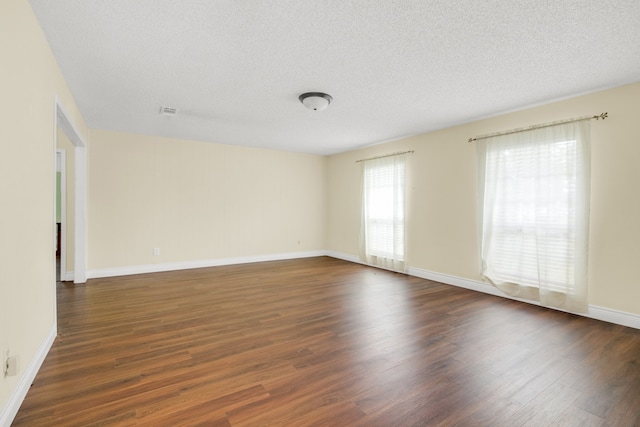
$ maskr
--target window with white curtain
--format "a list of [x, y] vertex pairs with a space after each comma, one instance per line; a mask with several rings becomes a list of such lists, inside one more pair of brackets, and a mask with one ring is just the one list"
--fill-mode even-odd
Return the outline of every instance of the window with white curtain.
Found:
[[361, 245], [361, 258], [367, 263], [398, 271], [404, 271], [405, 241], [405, 155], [395, 155], [362, 161], [363, 180], [362, 185], [362, 222]]
[[579, 312], [587, 309], [587, 260], [590, 168], [589, 141], [590, 126], [587, 120], [489, 138], [478, 142], [480, 196], [482, 273], [485, 278], [511, 295], [537, 300], [544, 305]]

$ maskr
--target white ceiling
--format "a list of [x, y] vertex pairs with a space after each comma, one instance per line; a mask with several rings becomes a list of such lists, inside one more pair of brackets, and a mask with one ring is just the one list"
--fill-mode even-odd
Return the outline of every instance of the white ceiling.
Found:
[[[29, 0], [89, 128], [94, 128], [318, 154], [333, 154], [368, 145], [443, 128], [497, 114], [592, 91], [640, 81], [640, 1], [636, 0], [507, 0], [479, 1], [421, 0]], [[299, 93], [318, 90], [333, 95], [334, 102], [323, 112], [308, 111], [298, 100]], [[175, 118], [159, 115], [160, 105], [178, 108]]]

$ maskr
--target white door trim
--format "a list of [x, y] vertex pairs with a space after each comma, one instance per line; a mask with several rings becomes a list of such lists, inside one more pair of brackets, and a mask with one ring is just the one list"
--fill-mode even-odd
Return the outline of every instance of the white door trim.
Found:
[[66, 201], [67, 197], [66, 180], [66, 151], [63, 149], [56, 148], [57, 171], [59, 165], [59, 172], [61, 173], [60, 186], [61, 201], [60, 206], [60, 220], [61, 224], [60, 237], [60, 281], [65, 281], [66, 275], [66, 252], [67, 247], [66, 240], [67, 221], [66, 216]]
[[59, 98], [56, 95], [54, 113], [55, 117], [54, 140], [57, 147], [57, 132], [58, 126], [64, 132], [74, 146], [75, 172], [75, 180], [74, 233], [75, 237], [74, 242], [74, 283], [86, 283], [87, 257], [87, 231], [86, 227], [87, 205], [87, 144], [72, 121], [70, 116], [66, 111]]

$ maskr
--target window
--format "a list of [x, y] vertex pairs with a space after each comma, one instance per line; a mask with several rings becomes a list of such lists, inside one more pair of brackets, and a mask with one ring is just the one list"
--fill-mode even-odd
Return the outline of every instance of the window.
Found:
[[363, 161], [362, 222], [362, 258], [367, 263], [394, 270], [400, 271], [404, 270], [405, 230], [405, 155], [396, 155]]
[[588, 232], [589, 168], [588, 122], [578, 122], [490, 138], [479, 144], [480, 195], [482, 223], [482, 276], [512, 295], [535, 299], [546, 305], [573, 311], [584, 311], [586, 307], [586, 267]]

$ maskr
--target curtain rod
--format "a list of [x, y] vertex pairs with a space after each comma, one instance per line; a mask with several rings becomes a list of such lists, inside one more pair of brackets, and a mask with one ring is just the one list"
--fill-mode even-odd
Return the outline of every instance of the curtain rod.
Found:
[[364, 159], [356, 160], [356, 163], [366, 161], [371, 160], [388, 157], [405, 154], [410, 154], [414, 153], [414, 150], [408, 150], [410, 151], [398, 152], [369, 158]]
[[605, 120], [608, 116], [608, 112], [604, 112], [599, 115], [587, 116], [559, 121], [548, 123], [535, 125], [525, 128], [521, 128], [500, 132], [473, 137], [468, 140], [469, 143], [482, 139], [522, 132], [537, 129], [549, 127], [561, 124], [570, 123], [574, 122], [595, 119], [597, 120], [601, 119]]

